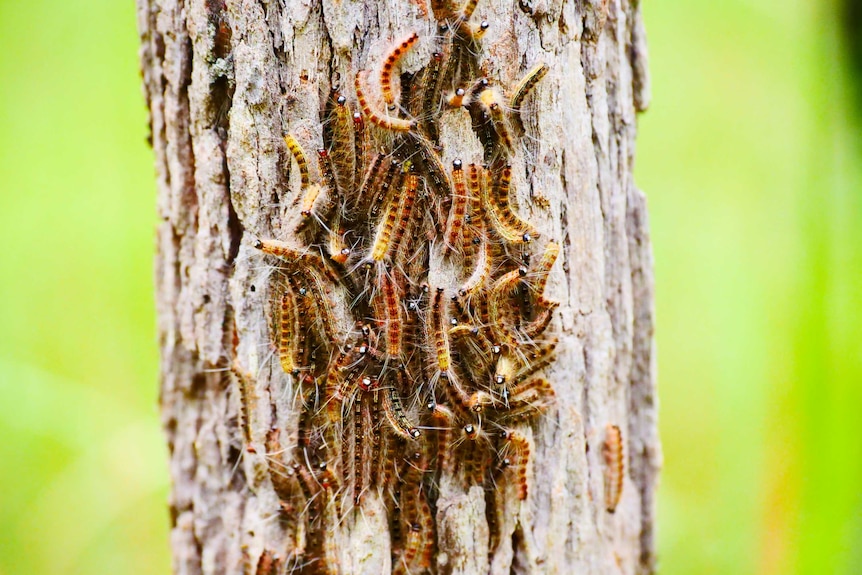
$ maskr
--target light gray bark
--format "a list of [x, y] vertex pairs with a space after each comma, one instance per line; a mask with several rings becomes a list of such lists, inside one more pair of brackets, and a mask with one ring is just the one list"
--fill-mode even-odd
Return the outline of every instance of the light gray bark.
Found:
[[[270, 350], [264, 264], [250, 242], [256, 237], [281, 237], [289, 211], [289, 157], [281, 137], [287, 129], [319, 142], [321, 102], [333, 82], [349, 83], [355, 71], [378, 62], [388, 42], [414, 30], [425, 40], [437, 33], [424, 0], [410, 1], [138, 0], [144, 92], [149, 106], [158, 185], [156, 284], [162, 366], [161, 409], [170, 451], [172, 544], [176, 574], [240, 573], [257, 564], [264, 549], [286, 558], [293, 543], [275, 517], [278, 503], [260, 453], [245, 453], [238, 423], [237, 389], [225, 370], [233, 358], [233, 325], [237, 325], [237, 362], [254, 375], [258, 422], [267, 422], [274, 404], [283, 430], [297, 429], [287, 379]], [[652, 573], [654, 569], [654, 499], [661, 456], [658, 438], [653, 303], [653, 269], [645, 198], [632, 179], [637, 114], [649, 101], [644, 32], [638, 0], [526, 0], [521, 3], [480, 0], [476, 16], [492, 24], [484, 40], [483, 73], [509, 86], [538, 60], [551, 66], [526, 113], [526, 142], [514, 159], [515, 184], [523, 211], [542, 233], [560, 240], [564, 250], [549, 283], [549, 295], [560, 302], [558, 359], [546, 375], [556, 389], [556, 406], [534, 426], [529, 498], [519, 513], [524, 536], [507, 540], [489, 560], [483, 495], [477, 487], [468, 494], [440, 496], [437, 519], [440, 573]], [[378, 499], [370, 497], [361, 517], [344, 525], [338, 536], [341, 573], [382, 573], [390, 561], [384, 512]], [[602, 442], [607, 424], [620, 425], [625, 443], [626, 469], [621, 502], [612, 515], [604, 507]], [[427, 63], [432, 43], [421, 41], [403, 62], [407, 71]], [[468, 152], [478, 146], [454, 119], [442, 128]], [[536, 196], [548, 199], [548, 208], [525, 201]], [[252, 433], [261, 438], [270, 424], [259, 423]]]

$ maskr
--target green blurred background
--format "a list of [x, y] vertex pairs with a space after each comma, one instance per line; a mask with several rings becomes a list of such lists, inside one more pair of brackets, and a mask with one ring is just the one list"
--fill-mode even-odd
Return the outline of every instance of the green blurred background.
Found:
[[[862, 573], [862, 247], [862, 149], [858, 136], [862, 91], [853, 83], [861, 64], [849, 58], [862, 30], [837, 2], [809, 0], [644, 0], [651, 55], [654, 104], [640, 120], [637, 179], [650, 198], [656, 265], [662, 432], [665, 460], [659, 500], [660, 572], [709, 574]], [[164, 574], [169, 572], [166, 454], [158, 422], [152, 272], [155, 185], [138, 70], [133, 0], [0, 0], [0, 574]]]

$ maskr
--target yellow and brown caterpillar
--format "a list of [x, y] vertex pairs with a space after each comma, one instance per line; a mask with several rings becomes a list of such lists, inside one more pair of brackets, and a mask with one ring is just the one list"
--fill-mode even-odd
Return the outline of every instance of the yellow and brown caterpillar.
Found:
[[[336, 500], [339, 515], [350, 513], [370, 491], [383, 493], [391, 528], [393, 573], [430, 573], [437, 539], [435, 518], [441, 476], [452, 476], [465, 488], [513, 485], [516, 503], [529, 497], [530, 435], [517, 431], [547, 411], [554, 399], [553, 385], [539, 373], [554, 361], [557, 340], [549, 334], [557, 304], [546, 297], [546, 287], [560, 250], [558, 243], [544, 239], [511, 200], [514, 195], [511, 159], [518, 144], [519, 115], [527, 97], [549, 70], [543, 63], [534, 67], [510, 90], [481, 75], [477, 54], [487, 23], [472, 24], [476, 1], [468, 0], [458, 11], [438, 2], [433, 11], [443, 22], [431, 58], [419, 71], [396, 74], [403, 56], [424, 40], [416, 32], [407, 35], [388, 50], [372, 86], [372, 69], [355, 72], [352, 94], [334, 89], [322, 114], [324, 147], [309, 156], [294, 135], [285, 136], [285, 144], [299, 171], [300, 189], [295, 191], [298, 224], [292, 237], [255, 240], [254, 244], [279, 271], [272, 276], [273, 339], [281, 366], [301, 389], [302, 407], [297, 444], [284, 446], [275, 427], [266, 442], [272, 484], [285, 509], [302, 510], [303, 572], [338, 573], [323, 518]], [[484, 154], [481, 163], [443, 162], [439, 127], [443, 113], [464, 107]], [[436, 285], [431, 263], [434, 258], [460, 270], [454, 284]], [[278, 558], [266, 554], [258, 568], [266, 572]], [[488, 508], [489, 524], [500, 514], [492, 505]]]

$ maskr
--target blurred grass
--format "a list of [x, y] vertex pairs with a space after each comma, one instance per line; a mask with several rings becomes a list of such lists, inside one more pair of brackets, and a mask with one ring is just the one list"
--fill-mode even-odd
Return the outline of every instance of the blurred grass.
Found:
[[862, 421], [855, 413], [862, 402], [862, 184], [857, 118], [851, 101], [835, 3], [733, 0], [726, 2], [643, 2], [650, 42], [654, 97], [652, 109], [640, 120], [637, 179], [649, 195], [656, 257], [661, 426], [666, 464], [659, 499], [660, 562], [665, 573], [860, 573], [862, 538]]
[[[662, 431], [666, 463], [659, 497], [659, 550], [662, 573], [862, 573], [862, 418], [856, 414], [862, 402], [862, 156], [835, 6], [832, 2], [759, 0], [643, 2], [649, 35], [654, 96], [652, 108], [640, 121], [637, 179], [649, 196], [656, 261]], [[0, 475], [0, 575], [43, 573], [168, 573], [166, 457], [156, 412], [157, 378], [151, 271], [155, 186], [139, 82], [133, 1], [41, 0], [27, 3], [0, 0], [0, 246]]]
[[0, 222], [0, 438], [0, 559], [1, 574], [79, 573], [84, 574], [117, 573], [163, 574], [169, 572], [166, 457], [156, 411], [157, 373], [151, 270], [153, 249], [154, 183], [151, 153], [145, 144], [146, 116], [139, 86], [134, 1], [0, 2]]

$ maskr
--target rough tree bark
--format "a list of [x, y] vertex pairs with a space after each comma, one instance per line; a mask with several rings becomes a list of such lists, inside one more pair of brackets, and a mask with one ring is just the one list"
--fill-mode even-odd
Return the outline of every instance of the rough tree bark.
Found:
[[[408, 73], [428, 62], [437, 26], [424, 0], [383, 1], [347, 0], [138, 0], [142, 69], [158, 177], [158, 213], [156, 283], [162, 365], [161, 410], [170, 451], [172, 544], [176, 574], [260, 572], [263, 551], [285, 558], [292, 550], [276, 514], [279, 503], [254, 450], [246, 451], [238, 422], [237, 385], [226, 373], [232, 360], [253, 374], [259, 420], [268, 421], [272, 403], [285, 429], [296, 428], [296, 412], [285, 392], [290, 380], [271, 353], [263, 261], [251, 244], [256, 237], [279, 237], [287, 213], [290, 157], [281, 138], [287, 129], [318, 135], [322, 102], [331, 86], [374, 64], [392, 40], [416, 30], [422, 39], [402, 64]], [[489, 559], [483, 497], [449, 499], [438, 511], [439, 573], [652, 573], [654, 569], [654, 499], [661, 452], [657, 435], [652, 260], [645, 198], [632, 181], [637, 115], [649, 102], [645, 39], [638, 0], [480, 0], [476, 15], [490, 23], [480, 57], [483, 73], [504, 85], [513, 85], [534, 62], [545, 61], [551, 70], [537, 87], [525, 116], [527, 138], [515, 158], [518, 203], [538, 229], [561, 242], [562, 253], [548, 283], [548, 295], [562, 303], [554, 326], [560, 341], [556, 363], [545, 373], [556, 391], [556, 404], [530, 428], [534, 447], [529, 474], [530, 494], [519, 518], [524, 529]], [[339, 552], [341, 573], [383, 573], [390, 563], [387, 523], [371, 502], [361, 518], [343, 522]], [[605, 511], [603, 478], [607, 471], [602, 446], [609, 423], [621, 427], [626, 465], [621, 500], [614, 514]], [[548, 200], [540, 205], [528, 200], [540, 195]]]

